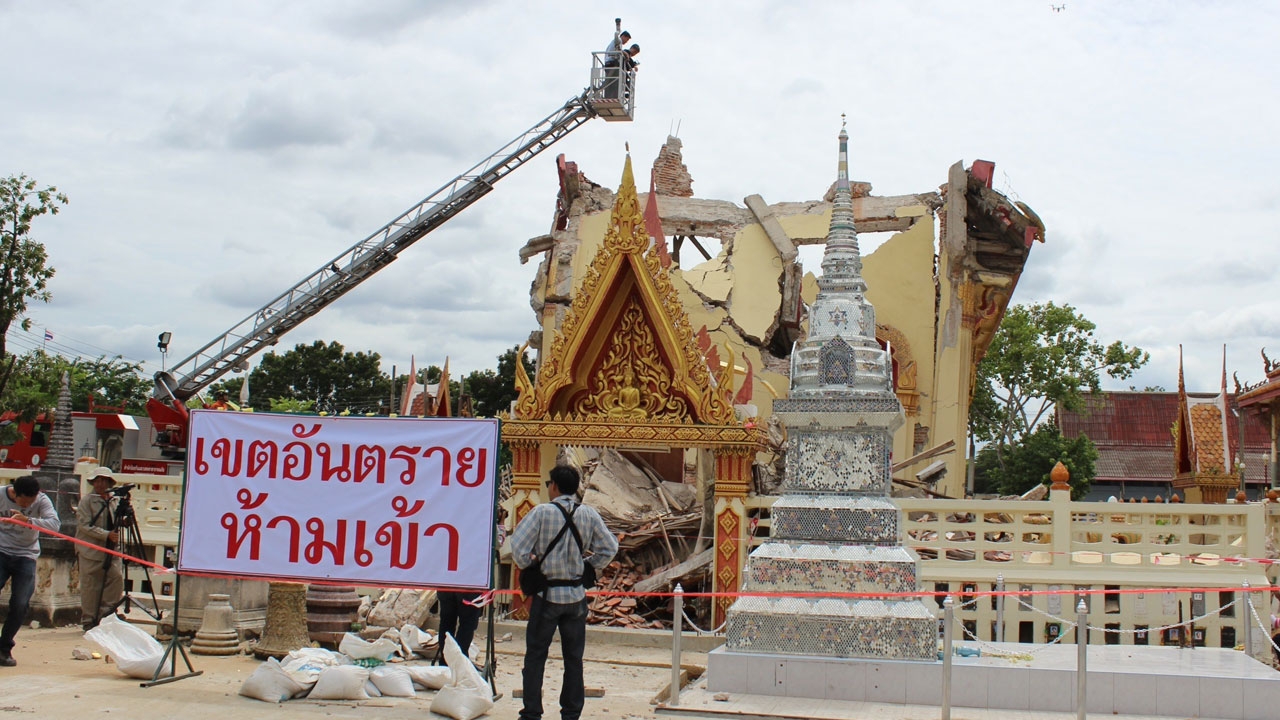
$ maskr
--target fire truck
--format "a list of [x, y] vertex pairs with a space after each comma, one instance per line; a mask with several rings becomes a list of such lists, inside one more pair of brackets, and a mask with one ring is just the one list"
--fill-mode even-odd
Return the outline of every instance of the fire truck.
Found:
[[[119, 472], [141, 474], [170, 475], [180, 471], [182, 464], [175, 459], [164, 457], [151, 442], [152, 432], [150, 419], [108, 409], [92, 409], [88, 412], [72, 412], [72, 446], [79, 458], [92, 458], [94, 463], [107, 466]], [[54, 418], [43, 413], [31, 421], [23, 421], [14, 412], [5, 412], [0, 415], [0, 425], [18, 422], [21, 438], [11, 444], [0, 446], [0, 469], [35, 470], [47, 460]]]
[[592, 118], [599, 117], [612, 122], [633, 120], [636, 95], [635, 75], [615, 53], [593, 52], [589, 87], [506, 144], [340, 254], [323, 263], [317, 269], [172, 367], [155, 375], [155, 390], [146, 407], [155, 432], [154, 443], [166, 458], [181, 458], [185, 453], [189, 417], [185, 402], [231, 370], [247, 369], [247, 360], [393, 262], [402, 252], [489, 193], [496, 183]]

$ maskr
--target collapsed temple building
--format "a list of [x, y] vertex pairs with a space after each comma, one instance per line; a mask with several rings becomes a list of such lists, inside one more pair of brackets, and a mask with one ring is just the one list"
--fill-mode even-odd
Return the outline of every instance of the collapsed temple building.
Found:
[[[893, 442], [894, 480], [953, 498], [964, 497], [968, 413], [975, 372], [1008, 305], [1034, 241], [1044, 241], [1044, 225], [1030, 208], [992, 189], [993, 163], [976, 160], [969, 169], [956, 162], [939, 190], [899, 196], [873, 196], [869, 182], [852, 182], [855, 221], [860, 232], [894, 234], [864, 260], [870, 300], [878, 310], [877, 341], [891, 353], [894, 389], [907, 415]], [[681, 140], [669, 136], [652, 166], [654, 197], [640, 196], [650, 236], [669, 238], [670, 249], [663, 248], [664, 264], [714, 377], [733, 356], [735, 401], [740, 416], [754, 416], [767, 427], [774, 399], [787, 393], [791, 347], [807, 327], [806, 309], [817, 295], [817, 280], [801, 265], [798, 247], [825, 243], [833, 205], [834, 186], [820, 199], [768, 203], [758, 194], [747, 195], [742, 203], [693, 197], [691, 174], [683, 162]], [[530, 346], [545, 358], [608, 227], [615, 193], [590, 181], [584, 172], [562, 155], [558, 159], [559, 184], [552, 233], [530, 239], [521, 250], [522, 262], [541, 257], [530, 300], [541, 327], [530, 339]], [[767, 495], [776, 490], [782, 464], [774, 453], [759, 453], [752, 472], [752, 491]], [[670, 458], [648, 458], [666, 480], [681, 481], [685, 462], [674, 449]]]
[[[642, 593], [697, 568], [719, 593], [740, 588], [744, 561], [754, 540], [775, 521], [768, 509], [781, 484], [788, 445], [786, 424], [774, 412], [774, 401], [788, 397], [793, 345], [809, 331], [808, 309], [818, 295], [818, 281], [801, 266], [800, 246], [826, 244], [836, 187], [822, 199], [768, 204], [758, 194], [746, 197], [743, 205], [695, 198], [678, 139], [668, 138], [653, 167], [650, 194], [638, 194], [628, 157], [617, 194], [592, 182], [572, 163], [558, 157], [559, 186], [551, 233], [529, 240], [520, 253], [524, 261], [541, 256], [530, 297], [540, 325], [528, 340], [539, 356], [536, 383], [517, 369], [518, 398], [501, 428], [513, 456], [511, 491], [505, 502], [508, 523], [518, 522], [541, 498], [541, 478], [558, 461], [584, 469], [586, 497], [625, 536], [651, 515], [658, 523], [670, 563], [633, 587]], [[957, 162], [940, 191], [893, 197], [873, 197], [868, 183], [849, 183], [853, 219], [861, 232], [893, 235], [863, 261], [868, 301], [877, 308], [873, 342], [884, 351], [890, 388], [904, 410], [905, 423], [892, 435], [889, 470], [893, 483], [943, 497], [962, 497], [965, 490], [967, 419], [975, 372], [1008, 305], [1032, 244], [1045, 236], [1036, 214], [991, 189], [993, 164], [979, 160], [969, 170]], [[692, 547], [665, 528], [678, 484], [693, 487], [688, 509], [698, 527]], [[730, 605], [728, 596], [717, 598], [711, 613], [718, 624]]]

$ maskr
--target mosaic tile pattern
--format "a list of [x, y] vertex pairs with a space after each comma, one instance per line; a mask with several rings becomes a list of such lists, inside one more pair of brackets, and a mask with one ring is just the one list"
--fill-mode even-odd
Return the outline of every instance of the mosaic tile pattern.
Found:
[[783, 493], [804, 492], [826, 492], [867, 493], [882, 496], [888, 494], [891, 442], [891, 437], [886, 433], [872, 433], [795, 431], [790, 434], [791, 445], [786, 455], [785, 476], [780, 488]]
[[853, 338], [837, 335], [820, 346], [806, 345], [793, 351], [791, 365], [793, 382], [790, 396], [797, 398], [815, 396], [841, 396], [853, 391], [866, 393], [891, 391], [891, 366], [885, 366], [884, 352], [878, 345], [862, 346], [852, 343]]
[[904, 421], [903, 410], [892, 390], [890, 356], [875, 342], [875, 312], [866, 298], [848, 180], [846, 132], [840, 134], [840, 169], [817, 297], [809, 312], [809, 332], [792, 353], [790, 397], [773, 402], [773, 413], [788, 427], [790, 438], [781, 496], [771, 508], [771, 541], [753, 551], [744, 570], [743, 589], [768, 595], [738, 597], [726, 614], [728, 649], [740, 652], [829, 657], [857, 657], [937, 661], [937, 623], [933, 609], [918, 599], [830, 597], [840, 593], [892, 593], [918, 590], [916, 556], [899, 545], [899, 510], [888, 498], [891, 481], [890, 451], [893, 433]]
[[937, 622], [932, 613], [920, 602], [894, 602], [870, 600], [852, 602], [835, 599], [809, 600], [793, 598], [742, 597], [738, 600], [727, 620], [726, 647], [735, 651], [833, 657], [868, 657], [915, 660], [937, 660]]
[[864, 543], [876, 545], [898, 545], [898, 509], [885, 498], [865, 496], [821, 495], [786, 495], [776, 501], [771, 510], [772, 538], [786, 540]]
[[912, 552], [900, 546], [895, 547], [769, 542], [758, 547], [751, 555], [744, 577], [743, 590], [800, 594], [811, 593], [877, 593], [914, 592], [917, 588], [916, 558]]
[[853, 350], [841, 337], [836, 336], [823, 345], [819, 352], [819, 366], [818, 375], [820, 384], [827, 385], [853, 385], [854, 381], [856, 361]]
[[793, 398], [776, 400], [773, 404], [774, 413], [822, 413], [835, 414], [858, 413], [891, 413], [901, 412], [901, 405], [896, 396], [863, 399], [858, 401], [851, 401], [834, 397], [830, 398]]

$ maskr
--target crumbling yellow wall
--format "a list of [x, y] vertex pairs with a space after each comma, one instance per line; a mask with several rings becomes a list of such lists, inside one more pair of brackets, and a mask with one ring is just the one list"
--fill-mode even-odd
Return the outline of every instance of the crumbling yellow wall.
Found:
[[[909, 229], [895, 235], [864, 259], [864, 275], [868, 284], [867, 298], [875, 308], [878, 324], [890, 326], [905, 336], [908, 347], [898, 349], [899, 375], [914, 373], [916, 389], [920, 394], [917, 413], [906, 417], [906, 422], [895, 436], [893, 456], [896, 462], [914, 456], [915, 425], [919, 424], [930, 429], [924, 450], [937, 445], [951, 436], [937, 434], [929, 419], [933, 406], [934, 390], [931, 386], [934, 366], [933, 352], [935, 291], [933, 275], [934, 257], [934, 225], [931, 217], [924, 217]], [[910, 478], [931, 460], [903, 470], [900, 476]], [[900, 210], [928, 216], [927, 208], [917, 206]], [[916, 364], [914, 369], [907, 367], [906, 355]]]
[[964, 285], [953, 282], [951, 258], [947, 252], [940, 252], [938, 260], [939, 290], [939, 319], [937, 356], [932, 384], [934, 396], [930, 411], [931, 422], [936, 432], [935, 437], [955, 438], [957, 450], [943, 458], [947, 463], [947, 473], [935, 490], [950, 497], [964, 498], [966, 484], [967, 425], [969, 408], [971, 378], [975, 369], [972, 365], [972, 331], [963, 327], [963, 299], [960, 294]]
[[[894, 459], [898, 462], [915, 454], [915, 425], [928, 427], [925, 450], [953, 439], [956, 447], [949, 453], [916, 464], [896, 474], [907, 479], [937, 459], [947, 463], [947, 473], [937, 489], [957, 498], [963, 494], [970, 366], [970, 351], [958, 315], [950, 321], [956, 325], [949, 344], [934, 344], [944, 334], [947, 312], [961, 308], [948, 279], [946, 253], [937, 259], [941, 270], [941, 319], [935, 315], [935, 224], [929, 209], [921, 204], [898, 208], [897, 216], [919, 218], [909, 229], [896, 234], [864, 258], [864, 274], [879, 323], [893, 328], [905, 338], [914, 362], [919, 407], [894, 437]], [[695, 332], [705, 325], [724, 362], [731, 348], [738, 370], [744, 370], [749, 360], [756, 377], [752, 401], [762, 418], [770, 416], [774, 392], [785, 398], [789, 383], [784, 375], [766, 370], [760, 344], [775, 326], [782, 300], [780, 284], [783, 262], [760, 223], [742, 225], [715, 258], [693, 265], [688, 260], [699, 257], [688, 244], [685, 248], [687, 269], [675, 269], [672, 280]], [[603, 240], [610, 217], [608, 209], [580, 216], [571, 265], [574, 291]], [[830, 211], [780, 215], [777, 219], [789, 237], [823, 238], [830, 225]], [[549, 350], [561, 312], [543, 312], [543, 348]], [[810, 268], [802, 285], [802, 299], [811, 304], [818, 288], [812, 274], [821, 268]], [[735, 377], [735, 394], [744, 379]], [[567, 286], [554, 282], [549, 285], [563, 289]]]
[[778, 314], [782, 299], [779, 283], [782, 267], [782, 262], [776, 249], [760, 224], [751, 224], [739, 231], [732, 242], [732, 252], [729, 257], [733, 286], [729, 298], [729, 313], [735, 324], [750, 338], [758, 342], [766, 341]]

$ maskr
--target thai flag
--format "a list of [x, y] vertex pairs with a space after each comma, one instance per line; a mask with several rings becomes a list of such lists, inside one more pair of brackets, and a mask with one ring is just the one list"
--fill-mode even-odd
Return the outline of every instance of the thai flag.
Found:
[[54, 336], [52, 332], [46, 329], [44, 332], [44, 341], [48, 342], [53, 340]]

